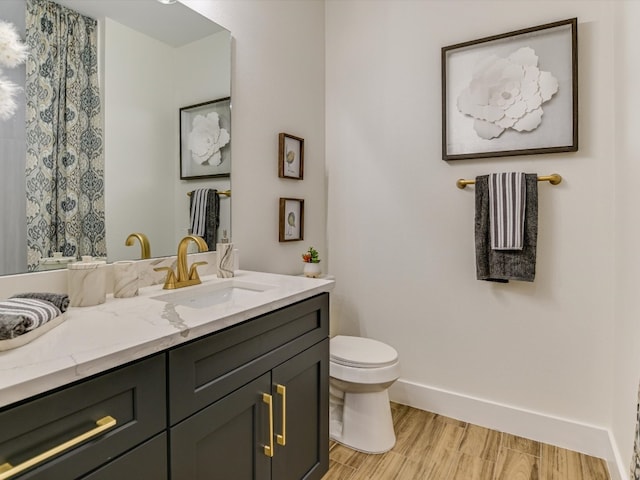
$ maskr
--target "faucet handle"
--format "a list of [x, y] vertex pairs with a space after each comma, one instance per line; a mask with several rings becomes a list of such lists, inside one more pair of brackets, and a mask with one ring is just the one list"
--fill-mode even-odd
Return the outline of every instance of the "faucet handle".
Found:
[[192, 264], [189, 271], [189, 277], [188, 275], [189, 280], [196, 280], [200, 281], [199, 275], [197, 270], [197, 266], [205, 265], [209, 262], [203, 261], [199, 261], [201, 262], [196, 262], [192, 263]]
[[163, 288], [164, 289], [173, 289], [177, 288], [176, 282], [177, 283], [174, 271], [171, 267], [166, 266], [164, 267], [157, 267], [153, 270], [158, 272], [163, 271], [167, 271], [167, 274]]

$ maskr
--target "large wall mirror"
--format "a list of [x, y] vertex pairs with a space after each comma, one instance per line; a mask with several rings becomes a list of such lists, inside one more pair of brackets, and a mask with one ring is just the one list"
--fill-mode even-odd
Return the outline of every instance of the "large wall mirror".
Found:
[[[166, 5], [156, 0], [55, 0], [61, 5], [98, 21], [98, 67], [103, 126], [104, 162], [104, 208], [106, 255], [109, 262], [142, 258], [140, 245], [126, 246], [125, 241], [131, 233], [143, 232], [149, 239], [152, 257], [175, 255], [179, 239], [190, 232], [190, 192], [203, 188], [231, 192], [231, 175], [180, 180], [180, 108], [230, 98], [231, 35], [228, 31], [179, 2]], [[20, 106], [12, 118], [0, 122], [0, 275], [50, 269], [43, 261], [37, 268], [28, 268], [27, 239], [35, 230], [26, 226], [25, 135], [25, 106]], [[26, 0], [2, 0], [1, 20], [13, 23], [24, 36]], [[219, 196], [219, 238], [224, 230], [231, 236], [231, 194]], [[2, 72], [14, 82], [24, 86], [26, 73], [24, 65]], [[224, 160], [230, 162], [231, 141], [225, 147]], [[230, 131], [230, 117], [225, 126]]]

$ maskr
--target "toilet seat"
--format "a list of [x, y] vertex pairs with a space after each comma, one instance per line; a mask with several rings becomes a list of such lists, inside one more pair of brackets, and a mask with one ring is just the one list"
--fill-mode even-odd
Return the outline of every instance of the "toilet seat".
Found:
[[348, 367], [361, 368], [382, 368], [394, 365], [398, 362], [398, 353], [394, 348], [384, 343], [372, 339], [359, 337], [337, 335], [330, 340], [330, 361], [336, 364]]

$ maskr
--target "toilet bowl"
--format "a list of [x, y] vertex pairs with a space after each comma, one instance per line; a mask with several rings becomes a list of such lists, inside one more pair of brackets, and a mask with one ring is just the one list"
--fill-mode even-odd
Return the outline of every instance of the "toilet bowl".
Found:
[[391, 449], [395, 444], [396, 439], [394, 431], [388, 394], [388, 389], [399, 377], [399, 366], [398, 355], [395, 349], [381, 342], [366, 338], [339, 335], [330, 339], [330, 439], [359, 451], [369, 453], [383, 453]]

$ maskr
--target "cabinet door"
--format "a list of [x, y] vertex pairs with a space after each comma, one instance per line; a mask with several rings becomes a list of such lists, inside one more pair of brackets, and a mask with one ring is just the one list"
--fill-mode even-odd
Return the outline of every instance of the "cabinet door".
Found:
[[292, 358], [271, 371], [274, 396], [275, 421], [274, 432], [276, 443], [272, 466], [272, 479], [277, 480], [320, 480], [328, 469], [328, 380], [329, 340], [326, 339]]
[[263, 401], [263, 394], [271, 391], [270, 375], [268, 372], [171, 428], [170, 437], [171, 480], [268, 480], [270, 476], [270, 458], [264, 454], [264, 446], [269, 443], [270, 417], [270, 407]]

